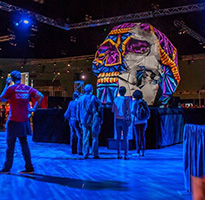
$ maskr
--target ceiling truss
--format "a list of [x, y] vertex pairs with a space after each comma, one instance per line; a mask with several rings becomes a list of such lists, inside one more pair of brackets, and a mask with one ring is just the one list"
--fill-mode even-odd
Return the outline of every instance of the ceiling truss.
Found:
[[60, 23], [54, 19], [47, 17], [44, 16], [31, 11], [26, 10], [16, 6], [0, 1], [0, 9], [9, 12], [18, 12], [21, 14], [27, 14], [29, 18], [30, 17], [31, 17], [40, 22], [43, 23], [56, 27], [66, 30], [79, 29], [106, 25], [120, 22], [124, 22], [137, 20], [146, 19], [171, 15], [186, 13], [194, 12], [198, 11], [205, 10], [205, 3], [195, 4], [176, 7], [162, 9], [158, 9], [153, 11], [149, 11], [132, 14], [125, 15], [107, 18], [100, 19], [77, 23], [71, 24], [64, 23]]
[[175, 26], [180, 28], [184, 31], [186, 31], [184, 32], [200, 42], [201, 44], [205, 44], [205, 38], [200, 35], [196, 32], [187, 26], [185, 24], [183, 21], [175, 20], [174, 23]]

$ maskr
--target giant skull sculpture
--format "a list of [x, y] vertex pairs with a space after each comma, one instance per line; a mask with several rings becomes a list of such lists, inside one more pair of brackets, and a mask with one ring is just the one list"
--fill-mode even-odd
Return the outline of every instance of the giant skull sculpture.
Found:
[[102, 103], [108, 106], [112, 104], [114, 99], [117, 95], [118, 89], [121, 86], [125, 86], [127, 90], [126, 96], [131, 96], [136, 89], [142, 90], [145, 99], [149, 105], [158, 104], [166, 104], [175, 91], [180, 80], [178, 65], [177, 49], [172, 44], [164, 34], [149, 24], [141, 23], [126, 23], [121, 25], [114, 27], [99, 48], [96, 53], [92, 68], [95, 75], [97, 75], [97, 95], [100, 99]]

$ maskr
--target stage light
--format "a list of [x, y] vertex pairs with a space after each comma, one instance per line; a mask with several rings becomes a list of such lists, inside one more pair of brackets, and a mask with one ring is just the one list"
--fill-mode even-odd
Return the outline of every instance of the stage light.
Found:
[[68, 63], [67, 66], [70, 67], [70, 63]]
[[180, 35], [182, 35], [186, 33], [186, 31], [182, 29], [180, 29], [178, 33]]
[[68, 75], [70, 72], [69, 68], [66, 72]]
[[58, 77], [60, 74], [59, 70], [57, 73]]
[[82, 79], [84, 80], [86, 77], [85, 75], [82, 75], [81, 78]]
[[24, 19], [23, 22], [25, 24], [29, 24], [29, 21], [26, 19]]

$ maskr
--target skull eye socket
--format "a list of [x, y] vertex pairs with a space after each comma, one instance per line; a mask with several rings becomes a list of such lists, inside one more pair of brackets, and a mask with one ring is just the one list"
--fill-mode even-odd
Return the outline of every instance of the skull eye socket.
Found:
[[133, 38], [129, 38], [131, 39], [127, 42], [124, 54], [125, 55], [129, 53], [145, 54], [146, 53], [150, 52], [150, 44], [146, 41], [138, 40]]

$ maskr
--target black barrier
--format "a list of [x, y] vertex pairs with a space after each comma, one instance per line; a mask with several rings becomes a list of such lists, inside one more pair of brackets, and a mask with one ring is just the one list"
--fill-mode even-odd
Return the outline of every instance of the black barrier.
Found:
[[69, 143], [70, 130], [69, 129], [68, 123], [64, 121], [64, 111], [61, 109], [55, 109], [49, 108], [51, 109], [38, 109], [35, 113], [34, 117], [33, 118], [33, 141], [38, 142], [42, 142], [61, 143]]
[[[166, 108], [157, 108], [151, 107], [151, 116], [148, 122], [148, 126], [146, 132], [146, 147], [149, 149], [155, 148], [159, 148], [170, 145], [182, 142], [183, 140], [183, 128], [185, 123], [200, 124], [205, 124], [205, 109], [200, 109]], [[69, 143], [70, 131], [68, 124], [69, 123], [64, 121], [64, 109], [41, 109], [36, 111], [33, 121], [33, 141], [40, 142], [68, 143]], [[108, 146], [108, 139], [112, 140], [114, 137], [114, 116], [110, 108], [104, 108], [104, 118], [101, 130], [99, 137], [99, 146]], [[131, 142], [135, 143], [134, 138]], [[132, 145], [134, 148], [135, 144]]]

